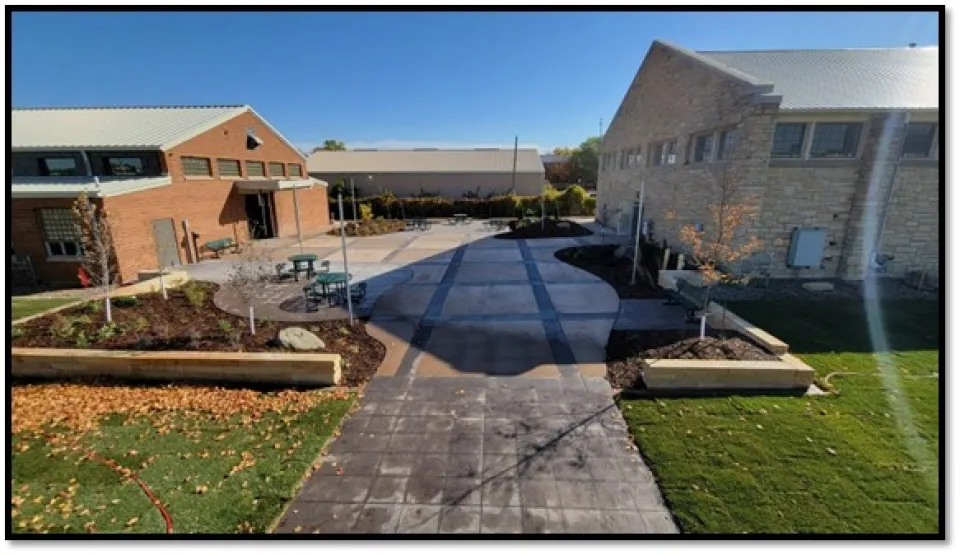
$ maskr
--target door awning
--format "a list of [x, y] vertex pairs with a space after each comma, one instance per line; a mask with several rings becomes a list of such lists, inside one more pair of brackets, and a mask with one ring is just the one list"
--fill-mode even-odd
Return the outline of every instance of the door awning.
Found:
[[273, 180], [269, 179], [251, 180], [238, 180], [234, 182], [237, 189], [241, 194], [255, 194], [259, 192], [269, 192], [296, 189], [312, 188], [314, 185], [327, 186], [326, 182], [313, 178], [307, 178], [303, 179], [281, 179]]

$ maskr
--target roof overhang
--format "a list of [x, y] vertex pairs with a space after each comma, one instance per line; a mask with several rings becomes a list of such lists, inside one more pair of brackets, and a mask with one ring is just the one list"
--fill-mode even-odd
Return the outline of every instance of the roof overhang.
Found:
[[12, 177], [11, 182], [11, 198], [18, 199], [53, 198], [76, 198], [82, 191], [92, 198], [102, 198], [122, 195], [172, 184], [170, 176], [141, 177], [137, 178], [101, 178], [85, 176], [75, 177]]
[[313, 178], [306, 178], [302, 179], [295, 179], [273, 180], [269, 179], [255, 180], [238, 180], [233, 183], [240, 194], [253, 194], [261, 192], [271, 192], [296, 189], [309, 189], [316, 185], [327, 186], [327, 182]]

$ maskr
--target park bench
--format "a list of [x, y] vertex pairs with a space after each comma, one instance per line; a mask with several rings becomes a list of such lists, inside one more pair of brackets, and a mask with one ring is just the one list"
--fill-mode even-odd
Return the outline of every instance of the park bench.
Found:
[[[361, 282], [355, 285], [351, 285], [349, 289], [350, 299], [353, 304], [357, 304], [362, 303], [366, 296], [367, 288], [367, 282]], [[341, 296], [341, 304], [346, 304], [346, 299]]]
[[220, 253], [235, 245], [232, 238], [227, 237], [216, 240], [208, 241], [204, 243], [204, 247], [208, 250], [213, 252], [216, 258], [220, 258]]
[[687, 281], [682, 279], [677, 280], [676, 290], [665, 289], [665, 292], [669, 298], [665, 304], [679, 304], [686, 310], [686, 321], [692, 321], [696, 320], [696, 312], [704, 309], [707, 301], [708, 293], [708, 288], [700, 287], [691, 284]]

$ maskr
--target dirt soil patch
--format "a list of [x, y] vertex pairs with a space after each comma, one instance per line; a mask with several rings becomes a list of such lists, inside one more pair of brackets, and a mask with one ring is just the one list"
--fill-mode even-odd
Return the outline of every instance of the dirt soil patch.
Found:
[[[384, 219], [380, 219], [374, 220], [370, 219], [357, 222], [349, 222], [344, 225], [344, 231], [347, 236], [371, 236], [380, 235], [402, 231], [406, 228], [404, 220]], [[326, 233], [329, 235], [340, 236], [340, 230], [338, 225]]]
[[718, 330], [708, 330], [706, 338], [701, 342], [697, 331], [662, 330], [638, 331], [612, 330], [607, 347], [607, 378], [614, 387], [626, 389], [636, 389], [642, 387], [641, 377], [642, 371], [641, 359], [729, 360], [734, 361], [751, 361], [778, 360], [777, 356], [771, 353], [744, 335], [726, 330], [722, 338]]
[[276, 341], [277, 332], [291, 325], [300, 325], [314, 333], [324, 341], [326, 348], [317, 352], [335, 353], [343, 356], [342, 385], [355, 386], [363, 383], [375, 374], [386, 353], [385, 346], [366, 332], [363, 319], [351, 327], [345, 319], [297, 324], [258, 320], [255, 335], [249, 335], [247, 320], [220, 310], [213, 302], [217, 284], [202, 282], [190, 282], [181, 288], [168, 290], [169, 301], [156, 293], [113, 299], [113, 324], [106, 325], [102, 302], [91, 302], [15, 326], [12, 331], [13, 347], [162, 351], [180, 350], [230, 352], [290, 352]]
[[634, 285], [630, 284], [632, 272], [632, 259], [625, 257], [618, 258], [614, 255], [619, 245], [593, 245], [566, 248], [556, 252], [555, 257], [561, 261], [589, 272], [604, 280], [615, 289], [621, 299], [667, 298], [662, 289], [656, 284], [657, 268], [653, 257], [644, 257], [637, 272], [637, 279]]
[[[586, 236], [593, 234], [590, 230], [575, 222], [568, 220], [563, 220], [547, 219], [542, 224], [539, 220], [524, 224], [520, 223], [517, 229], [495, 235], [494, 237], [500, 239], [526, 239], [549, 238], [560, 238]], [[560, 223], [567, 224], [566, 226], [561, 226]]]

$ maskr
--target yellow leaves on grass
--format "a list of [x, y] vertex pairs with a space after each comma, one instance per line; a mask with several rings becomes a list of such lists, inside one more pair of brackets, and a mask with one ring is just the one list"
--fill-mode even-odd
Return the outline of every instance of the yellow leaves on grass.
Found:
[[241, 458], [240, 462], [231, 469], [228, 475], [231, 476], [249, 467], [253, 466], [256, 462], [256, 460], [252, 453], [248, 451], [241, 452]]
[[[310, 410], [322, 400], [345, 400], [350, 393], [342, 389], [334, 392], [285, 390], [275, 393], [264, 393], [253, 390], [189, 385], [173, 385], [161, 387], [146, 387], [73, 383], [19, 385], [13, 388], [12, 425], [14, 434], [29, 431], [38, 432], [49, 426], [61, 425], [80, 432], [96, 429], [101, 418], [110, 414], [122, 414], [130, 418], [153, 415], [155, 427], [160, 434], [168, 433], [172, 430], [171, 411], [193, 413], [215, 421], [223, 421], [240, 414], [242, 425], [252, 424], [268, 413], [300, 413]], [[24, 440], [13, 447], [21, 452], [28, 450], [30, 445]], [[226, 437], [223, 433], [218, 439]]]

